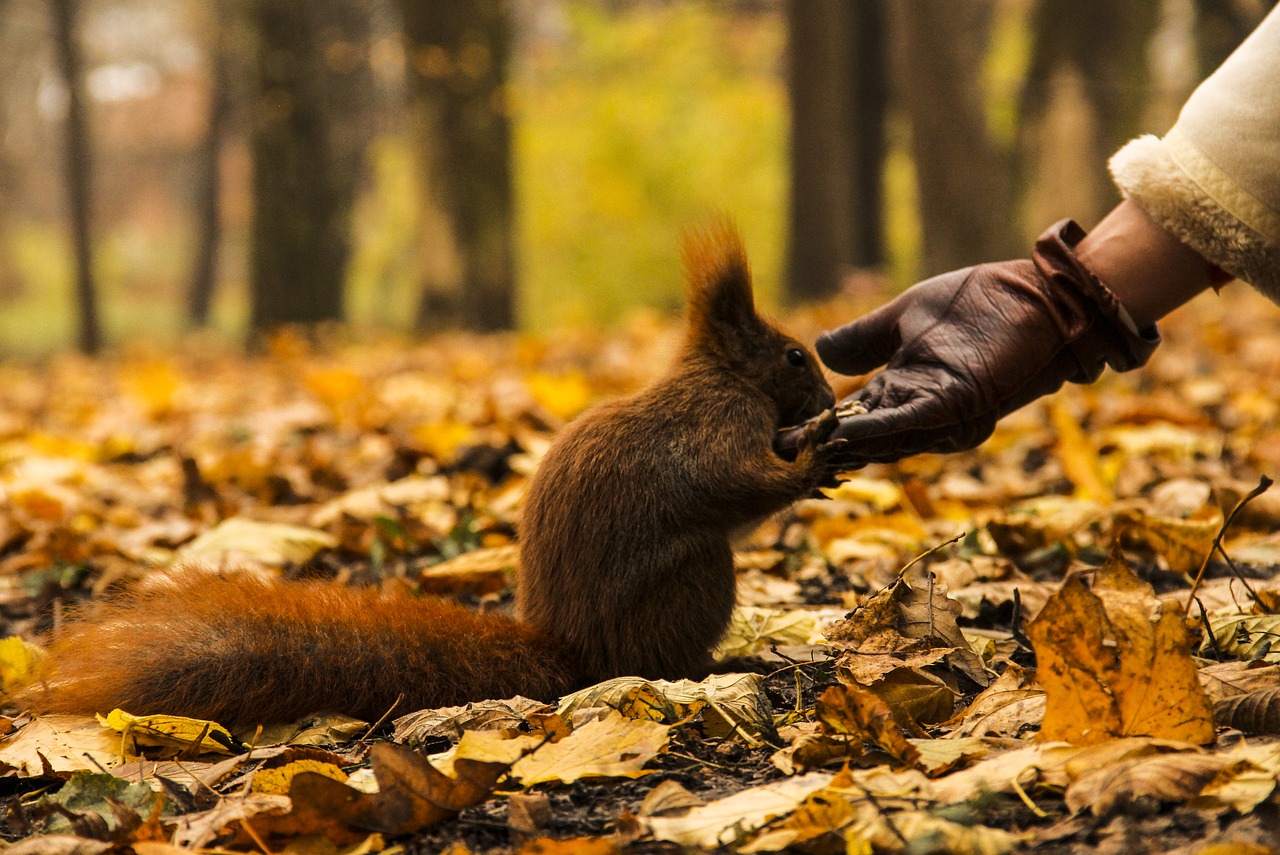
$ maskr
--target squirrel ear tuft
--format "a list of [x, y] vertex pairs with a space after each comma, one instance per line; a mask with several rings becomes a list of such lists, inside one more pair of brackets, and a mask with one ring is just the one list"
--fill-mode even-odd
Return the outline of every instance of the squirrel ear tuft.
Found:
[[695, 328], [706, 329], [717, 327], [729, 330], [740, 330], [756, 317], [749, 267], [741, 239], [736, 228], [728, 218], [719, 218], [702, 228], [686, 232], [682, 239], [682, 253], [687, 283], [690, 322]]

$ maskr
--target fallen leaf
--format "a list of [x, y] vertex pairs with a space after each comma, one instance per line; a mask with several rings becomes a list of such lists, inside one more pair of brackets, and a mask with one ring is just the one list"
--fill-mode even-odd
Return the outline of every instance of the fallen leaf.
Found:
[[0, 640], [0, 689], [6, 692], [10, 692], [29, 683], [37, 673], [44, 656], [43, 649], [16, 636], [11, 636]]
[[1214, 714], [1216, 722], [1219, 726], [1232, 727], [1248, 735], [1265, 735], [1280, 734], [1280, 686], [1251, 692], [1217, 701], [1214, 705]]
[[160, 715], [135, 716], [121, 709], [115, 709], [106, 716], [96, 715], [97, 721], [104, 727], [112, 729], [137, 745], [149, 745], [233, 755], [245, 749], [224, 727], [214, 722], [180, 716]]
[[817, 772], [747, 789], [691, 810], [682, 817], [647, 817], [644, 822], [656, 840], [672, 842], [682, 846], [712, 848], [732, 843], [776, 817], [790, 813], [811, 794], [827, 786], [833, 780], [834, 775]]
[[255, 772], [252, 780], [251, 791], [257, 793], [284, 795], [289, 793], [293, 779], [302, 772], [316, 774], [344, 783], [349, 777], [338, 765], [314, 759], [300, 759], [277, 767], [261, 769]]
[[526, 724], [528, 716], [536, 711], [550, 709], [545, 703], [518, 696], [511, 699], [476, 702], [461, 706], [417, 711], [396, 719], [392, 741], [399, 743], [420, 743], [433, 738], [446, 738], [455, 742], [467, 732], [482, 730], [515, 731]]
[[1210, 615], [1209, 628], [1214, 638], [1206, 637], [1200, 648], [1202, 652], [1211, 652], [1216, 644], [1218, 650], [1243, 660], [1263, 660], [1273, 663], [1280, 663], [1280, 614], [1232, 614], [1228, 615]]
[[557, 712], [566, 717], [578, 710], [609, 707], [630, 718], [674, 723], [700, 712], [704, 721], [704, 730], [708, 736], [723, 737], [736, 734], [750, 741], [773, 730], [771, 706], [763, 693], [763, 678], [757, 674], [714, 674], [702, 681], [668, 681], [626, 677], [611, 679], [571, 694], [561, 699]]
[[[242, 822], [271, 816], [280, 817], [288, 811], [291, 805], [288, 797], [276, 795], [252, 794], [222, 799], [210, 810], [183, 815], [175, 818], [176, 828], [173, 839], [174, 844], [187, 849], [204, 849], [228, 829], [242, 830]], [[335, 822], [332, 829], [336, 836], [345, 834], [342, 825]], [[347, 833], [346, 838], [352, 842], [365, 836]]]
[[[463, 809], [488, 797], [495, 783], [507, 770], [506, 764], [478, 762], [464, 757], [455, 758], [453, 765], [454, 777], [448, 777], [435, 768], [423, 755], [392, 743], [377, 743], [370, 752], [371, 765], [380, 790], [376, 793], [364, 793], [323, 775], [302, 772], [293, 778], [290, 793], [292, 808], [290, 819], [307, 827], [307, 820], [314, 820], [317, 828], [325, 828], [327, 820], [337, 820], [354, 828], [394, 835], [413, 833], [455, 815]], [[268, 818], [254, 820], [254, 825], [269, 833], [282, 827]]]
[[1230, 697], [1280, 685], [1280, 664], [1271, 664], [1260, 661], [1229, 661], [1213, 663], [1200, 669], [1200, 680], [1211, 700], [1215, 703]]
[[911, 725], [932, 724], [944, 721], [952, 716], [958, 692], [941, 678], [923, 669], [911, 668], [900, 668], [893, 671], [869, 687], [870, 691], [885, 701], [899, 723]]
[[657, 755], [666, 751], [670, 726], [655, 722], [629, 719], [611, 709], [604, 717], [580, 726], [559, 742], [545, 744], [516, 762], [511, 770], [512, 776], [526, 787], [553, 781], [568, 783], [587, 777], [621, 777], [634, 778], [646, 774], [643, 767]]
[[238, 558], [248, 558], [267, 566], [280, 567], [305, 563], [315, 556], [321, 549], [336, 547], [337, 541], [326, 532], [298, 526], [257, 521], [241, 517], [233, 517], [222, 522], [179, 550], [180, 561], [205, 562], [216, 567], [232, 563]]
[[891, 816], [877, 815], [869, 816], [865, 826], [851, 829], [851, 837], [858, 840], [869, 840], [875, 851], [896, 851], [901, 845], [902, 839], [930, 847], [928, 851], [952, 853], [959, 855], [1004, 855], [1013, 851], [1029, 838], [1028, 834], [1017, 834], [980, 824], [960, 823], [922, 810], [900, 812]]
[[101, 855], [114, 848], [114, 844], [108, 841], [92, 840], [77, 836], [67, 835], [43, 835], [18, 842], [4, 849], [7, 855]]
[[692, 794], [676, 780], [668, 779], [661, 782], [646, 795], [638, 811], [638, 815], [642, 817], [676, 814], [705, 804], [704, 800]]
[[909, 740], [917, 752], [916, 765], [930, 777], [937, 777], [950, 773], [963, 766], [968, 765], [973, 761], [984, 759], [992, 754], [1018, 746], [1018, 741], [996, 738], [971, 736], [958, 738], [916, 739]]
[[943, 725], [951, 729], [949, 736], [955, 738], [991, 735], [1018, 736], [1025, 727], [1039, 727], [1043, 719], [1046, 702], [1046, 694], [1021, 667], [1014, 663], [1009, 663], [1004, 672], [994, 682], [975, 697], [968, 707]]
[[1135, 577], [1119, 555], [1115, 555], [1096, 575], [1092, 592], [1078, 576], [1068, 579], [1027, 629], [1039, 661], [1038, 677], [1047, 694], [1041, 738], [1087, 744], [1121, 736], [1149, 736], [1205, 744], [1215, 739], [1212, 711], [1188, 651], [1190, 643], [1179, 605], [1169, 601], [1158, 606], [1158, 621], [1151, 617], [1157, 602], [1150, 588]]
[[122, 744], [120, 736], [101, 726], [92, 717], [69, 715], [49, 715], [34, 718], [0, 746], [0, 762], [25, 776], [38, 777], [50, 772], [55, 773], [70, 773], [84, 771], [97, 772], [120, 765], [124, 759], [121, 755]]
[[1146, 542], [1166, 563], [1173, 572], [1194, 574], [1208, 555], [1223, 522], [1223, 512], [1215, 507], [1204, 507], [1187, 517], [1172, 517], [1156, 515], [1139, 506], [1122, 509], [1114, 515], [1116, 522], [1124, 527], [1125, 533]]
[[1181, 804], [1198, 795], [1204, 786], [1234, 763], [1230, 757], [1192, 753], [1173, 753], [1129, 760], [1093, 769], [1080, 776], [1067, 788], [1064, 798], [1069, 811], [1078, 812], [1088, 808], [1094, 816], [1108, 816], [1118, 813], [1146, 812], [1140, 806], [1147, 803], [1151, 809], [1160, 804], [1167, 803]]
[[907, 741], [893, 712], [881, 698], [868, 690], [853, 686], [835, 685], [826, 689], [816, 702], [816, 715], [825, 733], [850, 738], [851, 757], [862, 753], [860, 742], [870, 743], [906, 765], [912, 765], [918, 758], [917, 752]]
[[781, 609], [741, 606], [735, 609], [730, 623], [714, 654], [717, 659], [726, 659], [756, 655], [772, 645], [816, 645], [824, 643], [823, 629], [844, 614], [842, 610]]

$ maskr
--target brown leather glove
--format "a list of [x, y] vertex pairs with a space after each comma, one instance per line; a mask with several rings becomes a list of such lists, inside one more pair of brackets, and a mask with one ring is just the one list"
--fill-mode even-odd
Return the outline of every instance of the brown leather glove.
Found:
[[947, 273], [920, 283], [868, 315], [819, 337], [815, 349], [828, 367], [850, 376], [888, 366], [847, 401], [860, 401], [870, 412], [843, 417], [830, 439], [846, 441], [836, 456], [838, 467], [851, 468], [871, 462], [889, 462], [920, 452], [951, 452], [973, 448], [990, 436], [998, 419], [1037, 398], [1060, 389], [1064, 382], [1092, 383], [1107, 365], [1120, 372], [1143, 365], [1161, 340], [1156, 326], [1138, 331], [1114, 294], [1081, 264], [1072, 250], [1086, 234], [1076, 223], [1063, 220], [1040, 236], [1029, 259], [990, 263]]

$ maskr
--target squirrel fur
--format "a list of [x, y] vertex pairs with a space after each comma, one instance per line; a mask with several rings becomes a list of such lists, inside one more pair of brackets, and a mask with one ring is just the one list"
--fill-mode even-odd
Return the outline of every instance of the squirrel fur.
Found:
[[[549, 700], [595, 681], [625, 675], [675, 679], [705, 675], [712, 664], [711, 653], [728, 624], [736, 595], [730, 537], [811, 492], [823, 477], [831, 448], [823, 441], [834, 420], [815, 419], [835, 401], [811, 351], [756, 314], [746, 257], [736, 230], [724, 223], [685, 238], [688, 309], [684, 344], [666, 375], [634, 396], [597, 406], [560, 432], [531, 480], [521, 517], [517, 618], [470, 611], [445, 601], [318, 582], [282, 582], [198, 573], [148, 590], [125, 593], [64, 626], [50, 647], [48, 674], [18, 695], [17, 701], [41, 712], [104, 713], [118, 707], [136, 714], [164, 713], [209, 719], [230, 725], [293, 720], [318, 711], [338, 711], [373, 721], [395, 706], [398, 712], [520, 695]], [[777, 431], [807, 421], [795, 461], [784, 460], [773, 450]]]

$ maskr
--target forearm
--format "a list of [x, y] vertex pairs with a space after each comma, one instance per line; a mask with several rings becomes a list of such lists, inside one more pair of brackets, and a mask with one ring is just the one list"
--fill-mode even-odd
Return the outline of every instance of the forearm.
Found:
[[1076, 247], [1076, 255], [1085, 266], [1115, 294], [1139, 328], [1145, 328], [1213, 285], [1222, 283], [1226, 278], [1220, 271], [1158, 224], [1135, 202], [1126, 200], [1113, 209]]

